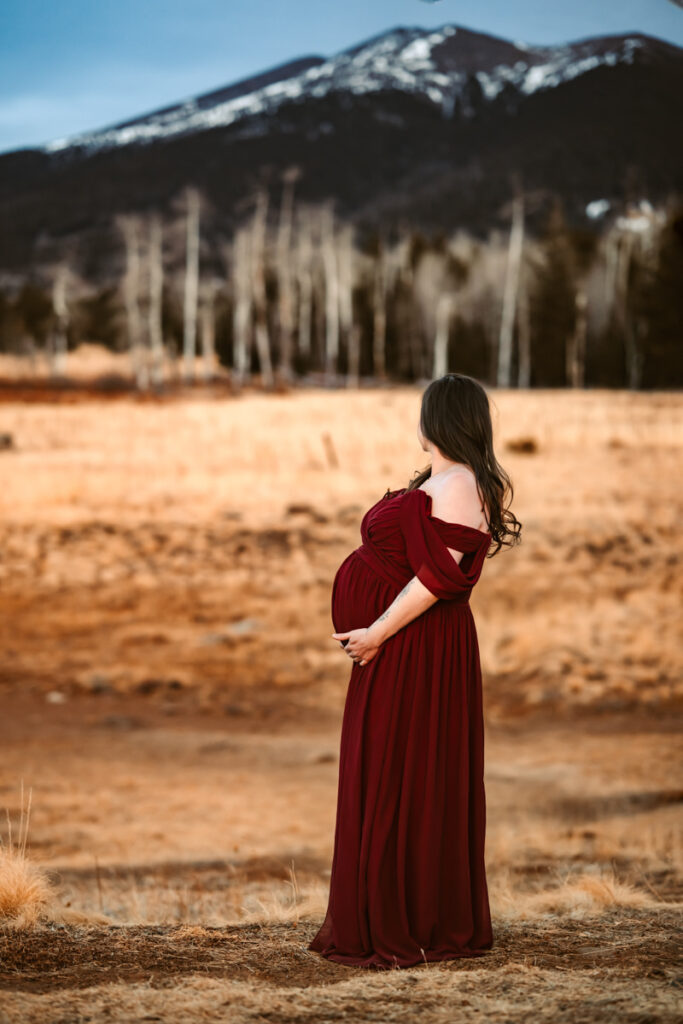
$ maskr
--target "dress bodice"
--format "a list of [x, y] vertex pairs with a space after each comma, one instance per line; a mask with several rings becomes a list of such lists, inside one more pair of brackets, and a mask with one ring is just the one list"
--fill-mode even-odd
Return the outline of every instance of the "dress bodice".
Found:
[[[366, 512], [361, 522], [361, 545], [356, 552], [387, 579], [401, 587], [415, 574], [436, 597], [444, 600], [467, 601], [472, 588], [478, 580], [491, 539], [491, 534], [462, 524], [447, 522], [431, 515], [432, 499], [422, 488], [402, 489], [388, 492]], [[459, 564], [451, 554], [449, 548], [463, 553]]]

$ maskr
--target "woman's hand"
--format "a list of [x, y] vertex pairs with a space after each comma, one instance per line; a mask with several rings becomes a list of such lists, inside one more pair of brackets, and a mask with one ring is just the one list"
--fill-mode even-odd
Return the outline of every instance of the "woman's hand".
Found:
[[338, 641], [352, 660], [362, 666], [374, 658], [382, 645], [376, 639], [375, 634], [371, 632], [371, 627], [364, 627], [345, 632], [333, 633], [332, 637]]

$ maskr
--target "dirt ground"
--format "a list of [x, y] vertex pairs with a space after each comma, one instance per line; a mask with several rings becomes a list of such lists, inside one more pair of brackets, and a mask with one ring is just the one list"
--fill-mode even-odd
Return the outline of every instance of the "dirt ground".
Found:
[[341, 717], [350, 665], [330, 636], [329, 593], [336, 566], [359, 541], [359, 520], [367, 507], [427, 463], [415, 436], [421, 388], [309, 390], [273, 395], [192, 390], [154, 399], [73, 391], [65, 402], [45, 389], [31, 401], [8, 386], [0, 391], [0, 433], [12, 436], [0, 455], [0, 806], [0, 836], [19, 829], [22, 781], [32, 800], [27, 853], [48, 872], [58, 898], [52, 914], [36, 928], [0, 928], [0, 1022], [139, 1020], [262, 1021], [397, 1020], [673, 1021], [681, 998], [681, 661], [681, 456], [683, 397], [672, 393], [492, 391], [497, 457], [512, 477], [523, 544], [487, 560], [472, 599], [482, 658], [486, 723], [487, 861], [495, 946], [485, 957], [384, 973], [332, 965], [306, 948], [324, 914], [332, 851]]

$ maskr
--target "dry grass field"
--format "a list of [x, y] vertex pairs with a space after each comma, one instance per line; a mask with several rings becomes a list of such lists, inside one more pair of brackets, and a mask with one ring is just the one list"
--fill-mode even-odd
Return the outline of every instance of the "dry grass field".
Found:
[[[34, 884], [0, 920], [0, 1022], [200, 1021], [271, 1022], [371, 1021], [675, 1021], [681, 997], [680, 931], [682, 922], [681, 608], [683, 397], [669, 393], [492, 391], [497, 456], [513, 478], [523, 544], [486, 562], [473, 597], [485, 683], [488, 870], [495, 944], [487, 957], [378, 973], [331, 964], [305, 948], [324, 914], [332, 851], [340, 726], [350, 664], [330, 636], [329, 591], [336, 566], [358, 542], [361, 513], [390, 487], [401, 487], [426, 461], [415, 437], [420, 387], [234, 395], [191, 388], [170, 398], [44, 394], [40, 401], [15, 401], [7, 388], [0, 402], [0, 432], [13, 435], [0, 460], [0, 916], [12, 867]], [[25, 862], [15, 847], [30, 789], [31, 803]]]

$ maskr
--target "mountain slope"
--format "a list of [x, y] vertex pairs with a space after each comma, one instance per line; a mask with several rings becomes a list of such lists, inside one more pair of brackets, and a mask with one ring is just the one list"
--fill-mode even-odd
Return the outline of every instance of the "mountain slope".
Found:
[[492, 99], [509, 86], [526, 96], [541, 89], [551, 88], [603, 65], [632, 64], [637, 51], [652, 51], [655, 46], [668, 46], [641, 35], [602, 37], [555, 47], [529, 47], [447, 24], [440, 29], [427, 33], [419, 28], [397, 28], [352, 47], [327, 60], [317, 57], [304, 58], [227, 87], [102, 130], [56, 140], [44, 147], [48, 153], [78, 145], [89, 149], [148, 141], [231, 124], [254, 115], [275, 113], [287, 100], [323, 97], [334, 91], [357, 95], [395, 91], [425, 96], [450, 116], [458, 99], [463, 97], [469, 76], [474, 75], [487, 99]]
[[202, 189], [208, 202], [203, 228], [207, 258], [220, 267], [219, 245], [230, 233], [256, 183], [270, 184], [273, 203], [279, 202], [282, 170], [295, 164], [301, 169], [295, 195], [311, 202], [334, 196], [340, 214], [351, 218], [362, 228], [408, 222], [428, 230], [466, 227], [478, 234], [507, 221], [513, 171], [535, 195], [538, 219], [554, 195], [561, 195], [571, 218], [580, 218], [591, 199], [646, 195], [655, 201], [681, 189], [682, 154], [678, 131], [678, 98], [683, 86], [683, 50], [642, 35], [589, 39], [559, 47], [530, 48], [451, 25], [434, 32], [400, 27], [327, 59], [309, 56], [188, 101], [72, 140], [57, 140], [41, 150], [22, 150], [0, 156], [0, 269], [18, 271], [57, 256], [67, 241], [75, 245], [87, 276], [105, 278], [112, 273], [112, 250], [119, 254], [120, 240], [111, 227], [113, 215], [124, 210], [169, 210], [182, 187], [192, 181]]

